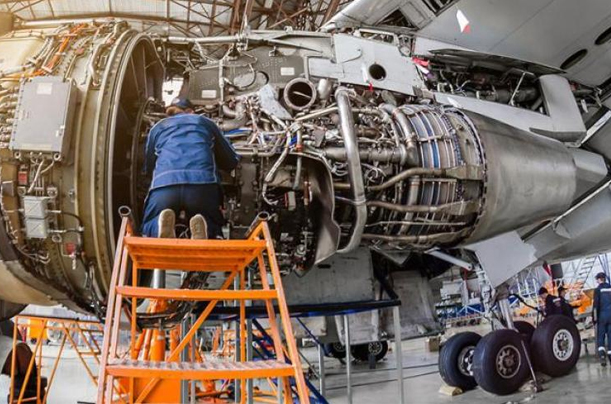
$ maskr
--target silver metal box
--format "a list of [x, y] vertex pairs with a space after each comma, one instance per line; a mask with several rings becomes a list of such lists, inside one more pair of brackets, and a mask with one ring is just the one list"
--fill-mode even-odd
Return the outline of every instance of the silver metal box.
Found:
[[26, 218], [25, 221], [26, 233], [26, 237], [32, 239], [32, 238], [37, 239], [45, 239], [49, 236], [48, 227], [48, 219], [40, 219]]
[[58, 153], [63, 157], [69, 149], [72, 121], [76, 104], [76, 87], [73, 80], [65, 80], [60, 77], [49, 76], [51, 77], [36, 77], [22, 84], [19, 95], [10, 146], [11, 150]]
[[44, 239], [48, 237], [49, 233], [48, 206], [48, 197], [26, 196], [23, 199], [23, 205], [25, 221], [26, 237], [32, 239]]
[[48, 211], [48, 197], [26, 196], [23, 199], [24, 216], [27, 218], [35, 218], [42, 219], [47, 217]]

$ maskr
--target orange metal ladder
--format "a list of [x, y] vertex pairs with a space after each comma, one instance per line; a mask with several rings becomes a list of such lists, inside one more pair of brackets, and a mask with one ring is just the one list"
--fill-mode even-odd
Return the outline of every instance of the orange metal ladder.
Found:
[[[267, 223], [262, 221], [256, 226], [246, 240], [202, 240], [143, 238], [134, 236], [128, 218], [123, 218], [110, 285], [98, 384], [97, 403], [112, 402], [152, 402], [147, 399], [155, 388], [165, 380], [209, 380], [232, 379], [241, 380], [241, 401], [246, 402], [246, 379], [277, 378], [284, 391], [284, 403], [293, 403], [293, 398], [289, 378], [294, 378], [300, 404], [309, 404], [309, 393], [307, 389], [291, 324], [273, 244]], [[262, 361], [246, 361], [246, 338], [241, 338], [239, 362], [228, 360], [215, 360], [178, 362], [181, 353], [220, 301], [239, 301], [239, 333], [246, 337], [246, 301], [264, 300], [266, 307], [277, 359]], [[159, 302], [170, 300], [205, 301], [207, 305], [181, 340], [165, 354], [162, 361], [141, 360], [137, 340], [142, 341], [145, 330], [138, 336], [136, 310], [137, 300], [144, 298]], [[220, 290], [156, 289], [137, 285], [138, 272], [143, 269], [225, 272], [226, 277]], [[122, 312], [130, 306], [131, 343], [125, 359], [120, 357], [120, 324]], [[246, 289], [246, 269], [255, 261], [259, 271], [261, 288], [257, 290]], [[128, 387], [126, 395], [115, 397], [116, 383]], [[132, 264], [132, 286], [127, 285], [128, 262]], [[281, 330], [286, 338], [286, 357], [284, 353]], [[273, 307], [277, 303], [280, 319], [280, 326]], [[272, 284], [267, 278], [271, 274]]]

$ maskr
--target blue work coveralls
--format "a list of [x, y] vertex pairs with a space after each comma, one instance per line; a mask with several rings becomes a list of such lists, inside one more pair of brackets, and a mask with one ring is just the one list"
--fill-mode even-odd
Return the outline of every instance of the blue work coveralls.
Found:
[[[611, 284], [605, 282], [598, 285], [594, 292], [594, 301], [593, 306], [596, 322], [597, 320], [597, 344], [599, 355], [604, 355], [606, 350], [607, 355], [611, 355]], [[605, 346], [605, 339], [609, 345]]]
[[545, 317], [547, 317], [558, 314], [561, 314], [560, 305], [556, 305], [555, 302], [556, 296], [549, 294], [548, 295], [545, 300], [545, 314], [544, 312]]
[[211, 239], [220, 236], [224, 219], [221, 212], [222, 194], [218, 169], [233, 170], [238, 164], [239, 156], [214, 122], [200, 115], [183, 113], [163, 119], [151, 129], [147, 142], [144, 169], [146, 174], [154, 167], [153, 177], [149, 193], [147, 197], [141, 233], [150, 237], [158, 237], [158, 217], [163, 209], [172, 209], [177, 215], [184, 210], [188, 218], [202, 213], [208, 225], [208, 234]]

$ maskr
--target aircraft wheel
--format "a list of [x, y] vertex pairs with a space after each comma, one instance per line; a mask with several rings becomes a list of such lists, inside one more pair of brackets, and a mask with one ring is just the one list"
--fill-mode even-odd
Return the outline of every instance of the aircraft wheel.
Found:
[[494, 331], [482, 338], [475, 349], [473, 360], [473, 372], [475, 380], [480, 387], [488, 392], [499, 395], [506, 395], [517, 391], [526, 380], [530, 373], [525, 350], [526, 344], [522, 336], [514, 330], [504, 329]]
[[345, 346], [339, 342], [335, 342], [327, 345], [327, 351], [333, 358], [340, 359], [345, 359], [346, 353]]
[[386, 355], [389, 349], [387, 341], [374, 341], [366, 344], [360, 344], [352, 347], [352, 355], [358, 360], [365, 362], [369, 361], [369, 354], [374, 354], [376, 362], [382, 360]]
[[448, 339], [441, 349], [439, 356], [439, 368], [440, 374], [445, 383], [451, 386], [460, 388], [465, 391], [475, 388], [477, 384], [473, 376], [473, 355], [476, 347], [482, 337], [478, 334], [471, 332], [463, 332], [455, 335]]
[[533, 360], [537, 369], [550, 376], [557, 377], [568, 374], [575, 366], [580, 356], [581, 342], [579, 332], [575, 324], [570, 318], [560, 315], [554, 315], [545, 319], [534, 332], [531, 344], [531, 351], [534, 353]]
[[526, 321], [515, 321], [514, 324], [515, 329], [524, 337], [526, 341], [530, 344], [533, 335], [535, 331], [535, 327], [530, 323]]

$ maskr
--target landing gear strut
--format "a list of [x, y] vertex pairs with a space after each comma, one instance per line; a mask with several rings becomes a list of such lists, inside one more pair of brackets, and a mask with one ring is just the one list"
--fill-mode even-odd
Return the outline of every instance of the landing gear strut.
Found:
[[508, 297], [508, 288], [506, 283], [493, 287], [479, 264], [467, 262], [436, 250], [435, 256], [477, 273], [481, 290], [482, 302], [486, 312], [486, 317], [490, 319], [493, 331], [482, 338], [472, 333], [460, 333], [450, 338], [442, 348], [439, 358], [439, 368], [442, 379], [449, 385], [466, 390], [479, 386], [490, 393], [504, 395], [517, 391], [530, 376], [538, 387], [535, 373], [535, 369], [553, 377], [566, 375], [574, 368], [580, 355], [581, 340], [575, 323], [567, 317], [558, 315], [546, 318], [536, 329], [529, 323], [522, 321], [514, 321]]

